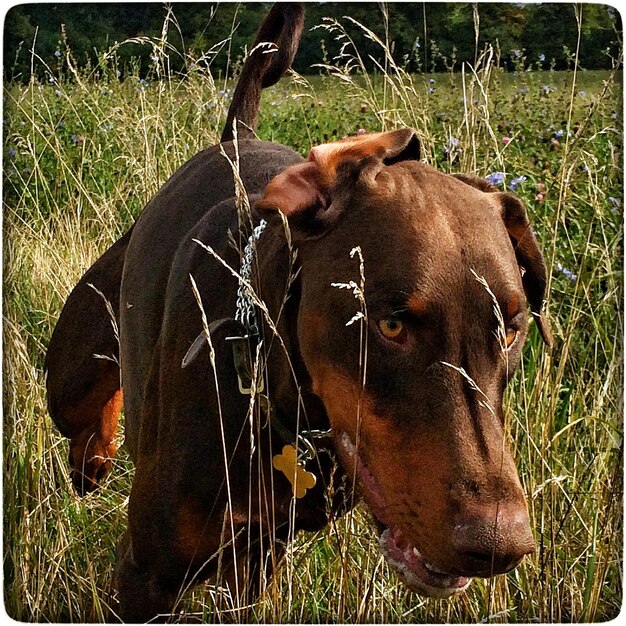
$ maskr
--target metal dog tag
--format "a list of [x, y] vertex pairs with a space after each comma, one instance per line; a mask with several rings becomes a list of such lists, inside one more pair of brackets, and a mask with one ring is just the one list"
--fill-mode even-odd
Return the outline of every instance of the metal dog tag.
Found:
[[299, 499], [305, 496], [307, 490], [313, 488], [316, 483], [316, 475], [306, 470], [302, 462], [298, 460], [296, 448], [290, 444], [284, 446], [281, 453], [273, 456], [273, 464], [274, 468], [282, 472], [292, 485], [292, 491], [295, 497]]
[[[230, 342], [232, 347], [233, 359], [238, 379], [239, 391], [246, 396], [252, 393], [252, 361], [249, 336], [244, 334], [243, 336], [237, 336], [227, 337], [226, 341]], [[255, 391], [261, 393], [264, 389], [264, 380], [261, 376]]]

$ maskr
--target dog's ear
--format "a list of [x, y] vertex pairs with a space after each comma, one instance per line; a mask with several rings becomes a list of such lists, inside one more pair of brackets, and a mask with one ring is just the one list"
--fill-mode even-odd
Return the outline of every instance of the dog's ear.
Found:
[[335, 142], [314, 147], [310, 152], [308, 161], [290, 166], [271, 180], [266, 187], [263, 196], [255, 206], [257, 211], [269, 220], [280, 212], [289, 220], [290, 227], [299, 239], [315, 239], [326, 233], [338, 220], [342, 212], [340, 203], [333, 202], [333, 193], [341, 179], [347, 176], [360, 176], [372, 180], [383, 167], [404, 160], [420, 159], [420, 144], [414, 131], [409, 128], [395, 131], [360, 135]]
[[467, 175], [455, 175], [456, 178], [486, 193], [497, 193], [498, 199], [502, 208], [502, 217], [512, 243], [518, 264], [522, 270], [522, 281], [531, 311], [544, 341], [550, 347], [554, 346], [554, 341], [549, 321], [543, 310], [544, 300], [546, 292], [546, 269], [540, 249], [531, 227], [524, 207], [520, 200], [513, 194], [499, 192], [497, 188], [484, 179]]
[[525, 270], [522, 277], [522, 281], [529, 305], [544, 341], [548, 346], [552, 347], [554, 342], [548, 318], [542, 312], [546, 290], [546, 267], [538, 244], [527, 217], [526, 210], [521, 202], [515, 195], [508, 193], [499, 193], [499, 199], [503, 208], [502, 216], [514, 249], [518, 264]]
[[338, 169], [347, 164], [357, 164], [367, 160], [378, 161], [381, 167], [405, 160], [420, 160], [420, 143], [414, 130], [406, 128], [394, 131], [358, 135], [335, 142], [318, 146], [311, 149], [309, 160], [318, 163], [322, 169], [332, 177], [336, 176]]
[[313, 161], [308, 161], [288, 167], [268, 183], [260, 200], [255, 204], [255, 208], [260, 215], [269, 220], [276, 219], [281, 213], [287, 218], [292, 234], [296, 240], [313, 239], [320, 237], [334, 225], [340, 214], [337, 204], [331, 205], [331, 195], [332, 179]]

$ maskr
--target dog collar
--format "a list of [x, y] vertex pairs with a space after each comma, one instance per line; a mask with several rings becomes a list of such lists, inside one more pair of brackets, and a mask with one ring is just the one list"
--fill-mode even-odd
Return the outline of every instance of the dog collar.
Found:
[[[281, 453], [274, 455], [272, 462], [274, 468], [282, 472], [292, 485], [293, 495], [297, 498], [304, 497], [308, 489], [313, 488], [317, 481], [315, 474], [306, 470], [306, 464], [317, 456], [317, 450], [313, 439], [328, 437], [332, 429], [322, 430], [313, 429], [294, 434], [283, 422], [275, 411], [269, 398], [264, 392], [265, 388], [263, 376], [257, 378], [253, 370], [252, 345], [258, 346], [261, 339], [261, 333], [256, 316], [256, 306], [250, 294], [250, 281], [256, 249], [256, 243], [265, 229], [267, 222], [262, 219], [250, 236], [244, 250], [240, 271], [235, 318], [225, 318], [212, 322], [208, 328], [209, 336], [223, 325], [233, 326], [235, 331], [224, 339], [231, 344], [234, 365], [237, 375], [239, 392], [244, 395], [255, 395], [267, 418], [267, 422], [284, 443]], [[181, 365], [183, 369], [193, 362], [207, 342], [204, 330], [196, 338], [184, 356]]]
[[238, 279], [239, 283], [237, 293], [237, 306], [235, 315], [235, 319], [243, 325], [249, 335], [259, 336], [259, 328], [257, 322], [254, 302], [249, 293], [249, 288], [253, 262], [256, 250], [256, 243], [267, 226], [266, 220], [262, 219], [259, 223], [253, 230], [244, 249], [242, 262]]
[[[222, 318], [211, 323], [208, 328], [209, 336], [223, 326], [234, 327], [235, 333], [224, 338], [231, 344], [234, 365], [237, 375], [239, 392], [244, 395], [254, 395], [258, 400], [261, 409], [265, 414], [267, 422], [277, 434], [284, 444], [281, 453], [273, 456], [273, 467], [284, 474], [291, 483], [293, 494], [298, 498], [303, 497], [308, 489], [316, 485], [316, 475], [305, 470], [305, 465], [318, 455], [313, 439], [327, 437], [331, 430], [314, 430], [302, 431], [294, 435], [290, 428], [282, 421], [264, 390], [264, 377], [260, 377], [258, 383], [254, 384], [255, 378], [253, 368], [251, 341], [253, 337], [239, 320], [231, 318]], [[204, 331], [195, 339], [182, 360], [181, 367], [185, 368], [195, 360], [204, 346], [208, 345]]]

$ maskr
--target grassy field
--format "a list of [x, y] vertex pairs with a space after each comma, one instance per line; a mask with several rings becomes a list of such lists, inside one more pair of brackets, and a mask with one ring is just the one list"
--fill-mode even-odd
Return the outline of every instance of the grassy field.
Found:
[[[378, 75], [357, 77], [338, 65], [311, 79], [293, 75], [264, 93], [258, 136], [291, 146], [306, 155], [311, 145], [358, 132], [412, 126], [421, 137], [424, 160], [444, 171], [488, 176], [501, 172], [502, 188], [513, 188], [526, 204], [550, 271], [549, 309], [557, 344], [550, 354], [533, 328], [523, 362], [507, 393], [508, 426], [536, 534], [538, 552], [510, 575], [474, 583], [466, 594], [448, 601], [424, 599], [405, 591], [380, 556], [364, 510], [360, 508], [319, 534], [300, 536], [258, 603], [233, 618], [243, 621], [294, 622], [598, 622], [616, 617], [622, 605], [623, 329], [623, 145], [621, 72], [551, 72], [536, 60], [513, 55], [518, 71], [505, 75], [489, 50], [465, 73], [409, 76], [387, 56]], [[3, 228], [4, 604], [9, 616], [22, 621], [101, 621], [107, 614], [116, 542], [123, 528], [133, 469], [122, 449], [110, 478], [98, 492], [80, 500], [71, 490], [67, 460], [68, 446], [47, 417], [42, 366], [47, 343], [66, 296], [88, 266], [129, 227], [147, 201], [182, 163], [219, 138], [232, 86], [219, 83], [204, 64], [190, 59], [186, 77], [168, 78], [166, 59], [156, 46], [153, 71], [144, 80], [133, 74], [119, 82], [114, 54], [103, 59], [98, 73], [75, 69], [70, 52], [60, 48], [58, 64], [43, 82], [5, 84], [3, 129], [4, 185]], [[221, 617], [212, 600], [217, 591], [207, 585], [185, 599], [182, 607], [210, 621]], [[358, 66], [358, 56], [343, 60]]]

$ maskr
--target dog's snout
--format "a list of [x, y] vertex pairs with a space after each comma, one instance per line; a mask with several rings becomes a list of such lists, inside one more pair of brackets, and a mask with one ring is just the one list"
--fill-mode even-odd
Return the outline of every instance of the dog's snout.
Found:
[[460, 520], [454, 528], [452, 535], [452, 543], [459, 556], [459, 561], [464, 574], [476, 576], [490, 576], [507, 572], [515, 567], [525, 556], [534, 552], [535, 544], [530, 525], [528, 515], [525, 508], [509, 507], [501, 507], [497, 509], [490, 510], [481, 515], [474, 515]]

